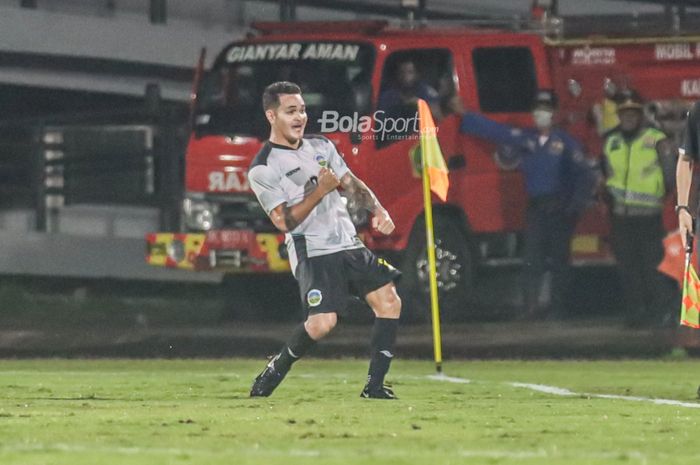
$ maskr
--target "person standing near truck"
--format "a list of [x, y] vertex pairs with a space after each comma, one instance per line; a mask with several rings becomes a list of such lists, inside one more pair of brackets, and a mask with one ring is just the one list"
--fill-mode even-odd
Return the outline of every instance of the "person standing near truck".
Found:
[[[550, 316], [561, 317], [567, 313], [566, 295], [569, 288], [570, 278], [569, 261], [572, 235], [579, 216], [585, 208], [592, 197], [596, 182], [596, 175], [587, 160], [579, 143], [567, 133], [553, 125], [557, 104], [556, 95], [549, 89], [541, 89], [536, 92], [532, 110], [535, 128], [522, 128], [512, 127], [492, 120], [479, 113], [461, 111], [463, 115], [460, 131], [508, 147], [519, 160], [519, 167], [524, 176], [525, 186], [528, 196], [526, 219], [523, 280], [524, 308], [523, 318], [537, 318], [548, 312]], [[552, 274], [551, 308], [547, 311], [539, 308], [539, 297], [542, 287], [543, 277], [548, 268]]]
[[[662, 216], [665, 196], [672, 190], [676, 150], [672, 143], [662, 131], [644, 124], [644, 104], [636, 92], [626, 91], [621, 97], [617, 107], [620, 125], [608, 135], [604, 147], [604, 155], [607, 191], [611, 202], [612, 218], [612, 243], [623, 291], [625, 316], [629, 326], [660, 325], [675, 308], [673, 286], [656, 270], [664, 255], [663, 246], [664, 230]], [[686, 220], [684, 213], [679, 212], [680, 218]], [[687, 208], [687, 196], [683, 205]]]

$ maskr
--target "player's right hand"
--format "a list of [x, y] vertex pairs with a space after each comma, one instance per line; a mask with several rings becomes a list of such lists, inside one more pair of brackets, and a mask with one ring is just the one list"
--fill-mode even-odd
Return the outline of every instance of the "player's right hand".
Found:
[[683, 209], [679, 211], [678, 219], [679, 221], [679, 226], [683, 248], [686, 249], [687, 245], [687, 235], [693, 236], [693, 221], [691, 216], [689, 212]]
[[340, 184], [340, 182], [333, 170], [324, 167], [319, 171], [318, 178], [318, 187], [320, 188], [324, 195], [336, 189]]

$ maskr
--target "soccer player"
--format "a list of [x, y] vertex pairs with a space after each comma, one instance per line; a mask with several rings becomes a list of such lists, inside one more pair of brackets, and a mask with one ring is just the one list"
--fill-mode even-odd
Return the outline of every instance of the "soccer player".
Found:
[[319, 340], [328, 334], [337, 323], [337, 314], [347, 306], [351, 285], [359, 296], [364, 298], [376, 315], [371, 338], [371, 357], [367, 383], [360, 396], [364, 398], [395, 399], [394, 393], [383, 383], [391, 362], [401, 308], [401, 303], [393, 281], [399, 277], [399, 271], [369, 251], [359, 239], [344, 202], [337, 188], [342, 187], [351, 200], [372, 212], [372, 226], [383, 234], [390, 234], [394, 229], [393, 221], [369, 188], [350, 171], [332, 142], [321, 136], [304, 136], [307, 116], [300, 88], [294, 83], [283, 81], [268, 85], [262, 96], [263, 109], [271, 128], [270, 137], [249, 167], [250, 184], [264, 210], [277, 228], [285, 233], [291, 268], [299, 286], [302, 303], [307, 315], [306, 320], [295, 329], [280, 353], [274, 356], [253, 383], [250, 396], [269, 396], [285, 377], [294, 362], [301, 358]]

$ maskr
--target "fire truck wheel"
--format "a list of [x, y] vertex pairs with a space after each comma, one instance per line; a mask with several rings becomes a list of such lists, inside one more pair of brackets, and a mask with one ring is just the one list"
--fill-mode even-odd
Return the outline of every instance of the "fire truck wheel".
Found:
[[[466, 232], [456, 221], [442, 216], [435, 216], [435, 239], [436, 265], [441, 318], [447, 321], [464, 319], [468, 315], [470, 301], [473, 295], [473, 259]], [[423, 220], [415, 224], [402, 264], [402, 278], [399, 284], [399, 293], [402, 299], [402, 318], [408, 322], [423, 322], [430, 319], [430, 302], [428, 264]]]

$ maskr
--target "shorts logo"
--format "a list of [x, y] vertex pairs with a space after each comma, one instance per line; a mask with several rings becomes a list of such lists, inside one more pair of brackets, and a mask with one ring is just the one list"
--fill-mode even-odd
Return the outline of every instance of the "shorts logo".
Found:
[[317, 289], [311, 289], [307, 294], [307, 302], [310, 307], [315, 307], [321, 304], [323, 296], [322, 295], [321, 291]]
[[395, 270], [396, 268], [383, 258], [378, 258], [377, 260], [379, 264], [384, 266], [388, 268], [390, 270]]
[[327, 162], [323, 156], [319, 154], [315, 156], [315, 159], [320, 166], [325, 168], [327, 166]]

